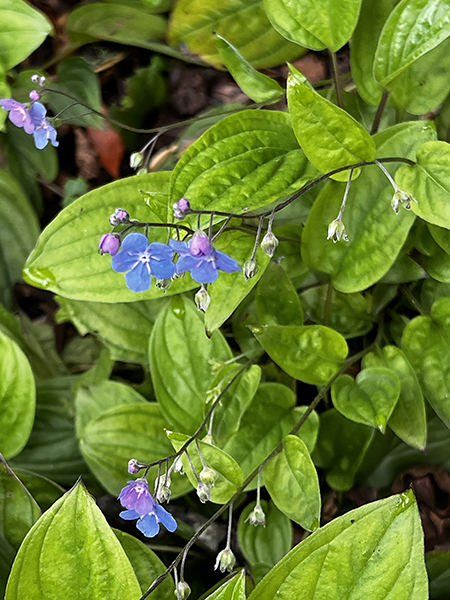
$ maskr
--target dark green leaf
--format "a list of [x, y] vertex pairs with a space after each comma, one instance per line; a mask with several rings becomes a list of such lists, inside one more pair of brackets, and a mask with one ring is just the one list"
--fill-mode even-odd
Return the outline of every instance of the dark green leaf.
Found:
[[297, 293], [292, 283], [287, 274], [281, 266], [275, 262], [271, 261], [257, 289], [256, 302], [258, 313], [258, 320], [261, 325], [303, 325], [303, 310]]
[[15, 468], [14, 472], [28, 490], [39, 506], [42, 512], [46, 511], [51, 505], [63, 495], [65, 491], [63, 487], [47, 478], [27, 470], [19, 468]]
[[207, 596], [204, 600], [246, 600], [245, 587], [245, 571], [243, 570], [231, 579], [222, 585], [211, 594]]
[[450, 587], [450, 552], [440, 551], [432, 551], [434, 552], [429, 552], [425, 555], [426, 565], [430, 582], [430, 600], [446, 600]]

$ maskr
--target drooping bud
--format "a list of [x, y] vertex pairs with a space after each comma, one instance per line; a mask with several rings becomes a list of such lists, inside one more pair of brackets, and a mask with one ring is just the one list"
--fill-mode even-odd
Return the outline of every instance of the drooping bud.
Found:
[[32, 83], [36, 83], [37, 84], [41, 87], [44, 87], [46, 83], [46, 80], [44, 76], [41, 76], [37, 74], [35, 74], [31, 76], [31, 79]]
[[170, 286], [172, 282], [172, 280], [170, 279], [157, 279], [155, 284], [157, 288], [162, 289], [160, 290], [166, 291]]
[[155, 491], [154, 495], [156, 499], [159, 503], [169, 502], [171, 494], [170, 486], [171, 484], [171, 478], [167, 475], [163, 475], [156, 478], [155, 483]]
[[246, 520], [247, 522], [248, 520], [250, 524], [255, 526], [259, 525], [263, 525], [265, 527], [266, 522], [265, 521], [265, 514], [260, 504], [257, 504], [253, 510], [249, 515]]
[[272, 258], [275, 251], [279, 244], [279, 241], [273, 233], [269, 230], [264, 237], [261, 243], [261, 247], [266, 254], [271, 258]]
[[174, 216], [175, 218], [180, 220], [183, 219], [187, 211], [189, 211], [191, 207], [189, 201], [185, 198], [181, 198], [179, 201], [173, 204]]
[[36, 90], [32, 90], [29, 95], [29, 97], [32, 101], [36, 101], [40, 99], [40, 95]]
[[200, 481], [205, 484], [211, 488], [214, 487], [218, 474], [215, 470], [209, 467], [204, 467], [200, 473], [199, 476]]
[[131, 169], [136, 169], [142, 166], [144, 161], [145, 155], [141, 152], [135, 152], [130, 155], [130, 159], [129, 164]]
[[172, 469], [174, 473], [186, 474], [185, 473], [184, 468], [181, 460], [180, 457], [177, 457], [174, 461]]
[[112, 233], [108, 233], [103, 235], [100, 241], [99, 246], [99, 251], [101, 255], [108, 253], [112, 256], [115, 256], [119, 250], [120, 246], [120, 239], [118, 235]]
[[208, 309], [211, 299], [204, 285], [202, 285], [200, 289], [195, 295], [194, 299], [198, 310], [200, 310], [204, 312]]
[[244, 263], [243, 268], [243, 272], [245, 280], [246, 281], [254, 277], [257, 273], [259, 269], [258, 268], [256, 261], [253, 259], [249, 259]]
[[413, 196], [399, 189], [394, 193], [391, 201], [391, 205], [395, 213], [398, 214], [399, 212], [399, 205], [403, 206], [407, 210], [411, 210], [411, 201], [418, 203], [413, 197]]
[[201, 481], [198, 485], [197, 490], [197, 495], [199, 499], [202, 503], [205, 503], [211, 500], [211, 487], [206, 484], [202, 482]]
[[177, 584], [175, 592], [174, 592], [177, 598], [177, 600], [185, 600], [188, 598], [191, 593], [191, 589], [189, 585], [184, 581], [179, 581]]
[[109, 218], [109, 223], [114, 227], [122, 223], [128, 223], [130, 215], [127, 211], [121, 208], [117, 208], [114, 212]]
[[220, 572], [223, 573], [228, 570], [230, 572], [232, 571], [236, 562], [236, 558], [230, 548], [226, 548], [220, 552], [217, 556], [215, 565], [214, 569], [216, 570], [219, 568]]
[[342, 238], [345, 242], [349, 242], [345, 227], [342, 221], [338, 218], [331, 222], [328, 227], [328, 232], [327, 239], [333, 239], [334, 244]]

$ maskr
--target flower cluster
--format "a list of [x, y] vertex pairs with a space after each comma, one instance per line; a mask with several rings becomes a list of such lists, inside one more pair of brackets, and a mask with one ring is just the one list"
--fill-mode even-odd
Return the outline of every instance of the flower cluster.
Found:
[[55, 148], [60, 144], [56, 140], [57, 132], [46, 117], [47, 111], [44, 105], [37, 101], [40, 97], [39, 92], [33, 91], [30, 94], [31, 103], [24, 104], [10, 98], [0, 100], [0, 106], [5, 110], [9, 111], [9, 118], [12, 123], [18, 127], [23, 128], [26, 133], [33, 135], [36, 148], [41, 149], [45, 148], [49, 141]]
[[[156, 277], [158, 285], [176, 275], [181, 275], [188, 270], [195, 281], [202, 284], [211, 283], [217, 279], [219, 270], [230, 273], [241, 270], [236, 261], [227, 255], [216, 250], [206, 234], [199, 229], [188, 243], [181, 241], [170, 240], [168, 245], [156, 242], [149, 244], [146, 236], [140, 233], [130, 233], [124, 238], [122, 244], [120, 235], [116, 233], [103, 234], [98, 248], [101, 254], [109, 253], [112, 257], [112, 267], [115, 272], [126, 272], [126, 285], [132, 292], [145, 292], [151, 287], [151, 276]], [[117, 209], [110, 219], [110, 224], [130, 223], [128, 213], [122, 209]], [[179, 256], [176, 264], [172, 261], [175, 254]]]
[[177, 529], [177, 523], [173, 516], [160, 505], [155, 502], [148, 488], [148, 482], [144, 479], [139, 479], [134, 481], [128, 481], [128, 485], [121, 490], [118, 498], [122, 504], [127, 510], [121, 512], [119, 516], [126, 520], [137, 520], [136, 527], [147, 537], [155, 537], [159, 532], [159, 524], [162, 523], [168, 531], [173, 532]]

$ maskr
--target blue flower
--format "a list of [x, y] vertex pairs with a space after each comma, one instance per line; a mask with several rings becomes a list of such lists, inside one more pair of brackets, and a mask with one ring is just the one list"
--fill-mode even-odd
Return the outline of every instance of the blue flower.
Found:
[[218, 270], [230, 273], [241, 270], [236, 261], [227, 255], [215, 249], [204, 232], [198, 231], [192, 238], [189, 243], [171, 240], [169, 242], [170, 247], [180, 255], [176, 265], [177, 273], [181, 273], [185, 271], [190, 271], [192, 277], [196, 282], [204, 284], [208, 283], [212, 283], [218, 278]]
[[57, 133], [54, 127], [50, 125], [46, 118], [46, 108], [39, 102], [34, 102], [31, 107], [30, 111], [30, 115], [35, 126], [33, 133], [36, 148], [41, 149], [45, 148], [49, 140], [53, 146], [56, 147], [60, 144], [56, 140]]
[[168, 531], [173, 532], [177, 529], [177, 523], [173, 516], [161, 506], [155, 502], [148, 488], [147, 480], [127, 481], [128, 485], [122, 489], [119, 495], [119, 499], [122, 505], [129, 510], [120, 512], [120, 517], [126, 520], [131, 520], [138, 519], [136, 526], [146, 537], [155, 537], [159, 532], [159, 524], [162, 523]]
[[146, 291], [150, 288], [152, 275], [157, 279], [169, 279], [175, 272], [175, 266], [171, 261], [174, 252], [165, 244], [154, 242], [149, 245], [145, 235], [138, 233], [132, 233], [124, 238], [122, 245], [122, 251], [115, 255], [112, 260], [112, 266], [115, 272], [127, 272], [126, 277], [126, 285], [131, 291], [138, 292], [142, 292]]
[[27, 134], [32, 134], [35, 128], [34, 123], [27, 106], [11, 98], [1, 99], [0, 104], [3, 109], [9, 112], [9, 118], [13, 124], [19, 127], [23, 127]]

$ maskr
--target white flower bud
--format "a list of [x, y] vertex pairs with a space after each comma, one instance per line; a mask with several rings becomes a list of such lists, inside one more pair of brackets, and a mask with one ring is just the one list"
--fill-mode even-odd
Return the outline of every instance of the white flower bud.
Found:
[[204, 285], [202, 285], [202, 286], [198, 292], [196, 293], [194, 298], [195, 300], [196, 305], [198, 309], [204, 312], [208, 309], [211, 299]]
[[272, 258], [276, 249], [279, 245], [279, 241], [271, 231], [266, 233], [261, 243], [261, 247], [268, 256]]
[[218, 474], [215, 470], [209, 467], [204, 467], [200, 473], [199, 476], [200, 481], [205, 484], [210, 488], [214, 487]]
[[210, 486], [206, 485], [206, 484], [202, 482], [198, 484], [197, 493], [199, 499], [202, 503], [206, 503], [206, 502], [211, 500], [211, 490]]
[[136, 169], [142, 166], [144, 161], [144, 154], [141, 152], [136, 152], [131, 154], [129, 164], [131, 169]]
[[342, 239], [347, 242], [349, 241], [347, 236], [345, 227], [342, 221], [338, 218], [331, 222], [328, 227], [328, 232], [327, 239], [333, 239], [333, 242], [336, 242]]
[[215, 565], [214, 569], [216, 570], [219, 568], [220, 572], [223, 573], [228, 570], [230, 572], [232, 571], [236, 562], [236, 558], [230, 548], [226, 548], [220, 552], [217, 556]]
[[249, 515], [246, 520], [247, 522], [248, 520], [250, 524], [255, 526], [259, 525], [263, 525], [265, 528], [265, 514], [260, 504], [257, 504], [253, 510]]
[[256, 261], [252, 259], [249, 259], [244, 263], [243, 267], [243, 271], [244, 277], [246, 281], [254, 277], [257, 273], [259, 269], [258, 268]]
[[191, 589], [189, 585], [184, 581], [179, 581], [177, 584], [175, 592], [174, 592], [177, 598], [177, 600], [185, 600], [188, 598], [191, 593]]

